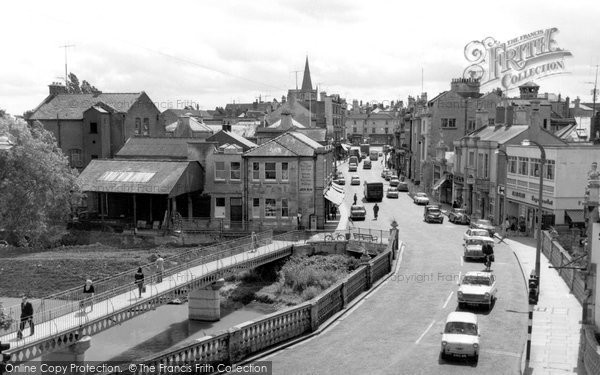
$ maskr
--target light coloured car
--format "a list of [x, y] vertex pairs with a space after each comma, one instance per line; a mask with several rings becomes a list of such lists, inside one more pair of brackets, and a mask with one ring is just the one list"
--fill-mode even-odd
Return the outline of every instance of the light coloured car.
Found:
[[351, 185], [360, 185], [360, 177], [356, 175], [351, 177]]
[[381, 174], [381, 177], [384, 178], [385, 178], [391, 173], [389, 169], [385, 168], [384, 168]]
[[480, 337], [480, 333], [476, 314], [465, 312], [451, 312], [448, 316], [442, 336], [441, 349], [440, 355], [443, 360], [450, 356], [463, 357], [472, 357], [477, 363], [480, 349], [479, 341]]
[[402, 181], [400, 181], [397, 187], [399, 191], [408, 192], [409, 190], [408, 184], [406, 182]]
[[422, 193], [416, 193], [413, 198], [413, 202], [416, 204], [421, 205], [425, 205], [429, 204], [429, 199], [426, 194], [421, 192]]
[[352, 207], [351, 205], [350, 215], [350, 219], [353, 220], [365, 220], [366, 218], [366, 210], [364, 206], [360, 205], [353, 205]]
[[393, 187], [398, 187], [400, 183], [400, 182], [397, 178], [395, 179], [391, 179], [389, 183], [390, 186]]
[[494, 242], [493, 238], [487, 237], [474, 237], [467, 239], [463, 245], [464, 249], [464, 259], [481, 259], [485, 258], [485, 254], [483, 252], [483, 245], [487, 243], [493, 247], [494, 246]]
[[470, 220], [468, 214], [467, 214], [465, 209], [459, 208], [453, 208], [449, 214], [448, 215], [449, 221], [453, 223], [460, 224], [469, 224]]
[[483, 229], [479, 229], [469, 228], [465, 233], [463, 237], [465, 241], [472, 238], [478, 237], [482, 237], [491, 238], [489, 233], [487, 230]]
[[397, 188], [392, 186], [388, 188], [386, 195], [387, 198], [398, 198], [399, 196], [399, 192]]
[[481, 229], [485, 229], [489, 231], [491, 237], [492, 236], [493, 236], [495, 232], [495, 228], [491, 222], [490, 220], [480, 219], [476, 219], [478, 220], [472, 221], [470, 223], [470, 227], [472, 228]]
[[457, 294], [458, 304], [459, 308], [463, 308], [466, 305], [481, 305], [486, 306], [489, 311], [496, 297], [497, 292], [496, 279], [494, 274], [490, 272], [482, 272], [472, 271], [465, 274], [462, 279]]

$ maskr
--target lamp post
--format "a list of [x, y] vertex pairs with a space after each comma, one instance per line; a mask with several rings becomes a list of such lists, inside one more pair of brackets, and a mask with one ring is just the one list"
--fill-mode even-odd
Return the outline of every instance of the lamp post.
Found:
[[542, 243], [541, 231], [542, 225], [542, 210], [543, 188], [543, 171], [546, 160], [545, 150], [542, 145], [534, 141], [529, 140], [526, 139], [521, 142], [521, 146], [526, 146], [535, 145], [540, 149], [541, 155], [539, 178], [538, 206], [537, 222], [537, 234], [536, 253], [535, 268], [535, 272], [538, 282], [538, 287], [540, 284], [540, 258]]
[[[503, 204], [500, 222], [501, 227], [506, 219], [506, 204], [507, 206], [506, 198], [506, 186], [503, 195], [502, 193]], [[505, 151], [501, 149], [497, 149], [495, 152], [496, 155], [503, 155], [505, 159], [505, 166], [506, 166], [505, 170], [507, 170], [508, 166], [508, 155]], [[499, 179], [499, 168], [497, 171], [497, 183]], [[506, 236], [506, 233], [508, 229], [507, 227], [505, 230], [504, 236]]]

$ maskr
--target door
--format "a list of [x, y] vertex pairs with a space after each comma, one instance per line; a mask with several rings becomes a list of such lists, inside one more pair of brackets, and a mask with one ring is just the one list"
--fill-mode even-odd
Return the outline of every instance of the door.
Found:
[[242, 228], [243, 222], [242, 224], [243, 219], [242, 210], [242, 198], [230, 198], [230, 214], [231, 228]]

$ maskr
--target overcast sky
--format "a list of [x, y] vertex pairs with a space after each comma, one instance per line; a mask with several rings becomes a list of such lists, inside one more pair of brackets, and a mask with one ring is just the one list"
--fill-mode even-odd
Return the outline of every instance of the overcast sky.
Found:
[[0, 107], [13, 114], [19, 114], [38, 105], [48, 94], [47, 84], [64, 78], [64, 51], [59, 45], [72, 44], [68, 51], [68, 69], [105, 92], [133, 92], [146, 91], [161, 111], [169, 107], [180, 108], [188, 102], [198, 103], [200, 108], [211, 109], [233, 101], [250, 102], [260, 95], [279, 99], [295, 86], [295, 70], [303, 70], [305, 55], [309, 57], [313, 84], [330, 93], [338, 93], [350, 101], [356, 99], [367, 101], [404, 100], [421, 92], [421, 68], [424, 73], [424, 88], [430, 98], [449, 88], [451, 79], [462, 75], [468, 64], [464, 56], [464, 48], [469, 42], [491, 36], [501, 42], [541, 29], [557, 27], [556, 43], [574, 55], [564, 61], [569, 74], [536, 81], [541, 87], [540, 92], [553, 92], [590, 102], [595, 72], [594, 65], [600, 62], [600, 50], [597, 38], [600, 33], [600, 7], [596, 1], [559, 2], [539, 1], [513, 1], [491, 2], [487, 6], [480, 1], [449, 1], [407, 2], [338, 0], [246, 1], [121, 1], [96, 2], [68, 1], [17, 1], [3, 2], [0, 29], [3, 43], [0, 74]]

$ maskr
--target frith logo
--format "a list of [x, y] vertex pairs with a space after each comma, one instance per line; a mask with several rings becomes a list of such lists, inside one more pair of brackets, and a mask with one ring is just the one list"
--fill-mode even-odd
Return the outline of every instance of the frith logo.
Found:
[[465, 58], [472, 64], [464, 70], [464, 78], [480, 79], [481, 85], [499, 82], [504, 89], [508, 90], [518, 86], [528, 81], [558, 74], [568, 73], [565, 69], [564, 58], [573, 56], [570, 51], [559, 48], [554, 38], [558, 31], [557, 27], [544, 30], [539, 30], [502, 43], [491, 37], [487, 37], [481, 41], [473, 41], [466, 45], [464, 52]]

